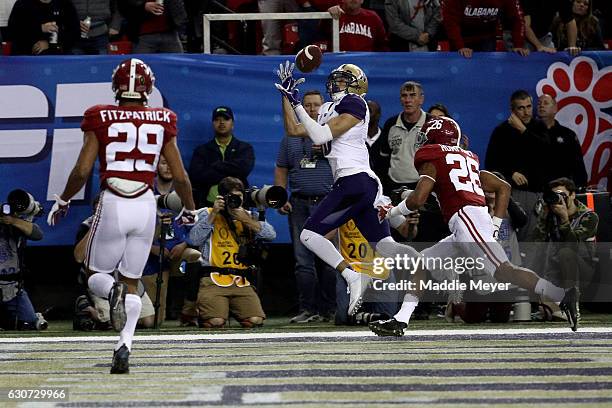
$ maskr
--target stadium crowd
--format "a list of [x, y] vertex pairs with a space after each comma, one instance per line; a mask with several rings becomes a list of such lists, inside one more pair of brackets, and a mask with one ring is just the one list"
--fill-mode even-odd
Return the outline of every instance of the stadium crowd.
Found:
[[[525, 56], [531, 51], [551, 52], [564, 51], [576, 56], [581, 50], [604, 50], [612, 39], [612, 7], [607, 0], [469, 0], [414, 0], [406, 1], [386, 0], [253, 0], [247, 1], [221, 0], [8, 0], [0, 12], [0, 34], [5, 46], [4, 55], [90, 54], [121, 53], [152, 53], [203, 52], [202, 14], [215, 13], [254, 12], [268, 13], [328, 12], [332, 18], [340, 20], [340, 51], [456, 51], [468, 59], [474, 51], [514, 51]], [[290, 54], [308, 44], [318, 44], [328, 50], [331, 46], [331, 25], [328, 20], [299, 20], [295, 21], [263, 20], [252, 24], [243, 24], [240, 28], [233, 22], [217, 22], [211, 25], [212, 49], [214, 53], [260, 53], [266, 55]]]

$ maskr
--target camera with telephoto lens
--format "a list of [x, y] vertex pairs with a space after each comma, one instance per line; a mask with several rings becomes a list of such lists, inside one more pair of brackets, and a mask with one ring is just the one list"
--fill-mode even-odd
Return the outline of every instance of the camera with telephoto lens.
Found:
[[156, 196], [157, 207], [160, 209], [168, 209], [174, 212], [178, 213], [182, 212], [183, 204], [180, 198], [177, 193], [174, 191], [169, 193]]
[[543, 193], [542, 199], [548, 206], [559, 204], [567, 204], [567, 201], [568, 197], [565, 193], [561, 192], [558, 192], [550, 190]]
[[244, 208], [251, 208], [255, 207], [261, 209], [270, 208], [277, 209], [282, 207], [287, 201], [288, 196], [285, 188], [278, 186], [265, 185], [261, 188], [254, 186], [245, 190], [244, 197]]
[[15, 189], [8, 194], [7, 203], [2, 204], [2, 214], [16, 216], [31, 219], [35, 217], [43, 215], [43, 208], [40, 202], [36, 201], [32, 195], [26, 191], [21, 189]]

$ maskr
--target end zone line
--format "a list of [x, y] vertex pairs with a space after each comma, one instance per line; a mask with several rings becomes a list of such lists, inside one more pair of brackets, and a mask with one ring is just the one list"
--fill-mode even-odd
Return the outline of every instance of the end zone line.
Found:
[[[161, 340], [181, 341], [200, 340], [243, 340], [276, 339], [323, 338], [351, 338], [378, 337], [369, 330], [357, 331], [308, 332], [248, 333], [186, 334], [136, 335], [134, 341]], [[434, 336], [443, 337], [450, 337], [460, 335], [489, 335], [493, 336], [514, 335], [545, 334], [570, 334], [574, 333], [569, 328], [504, 328], [488, 329], [484, 328], [445, 330], [409, 330], [405, 332], [404, 337]], [[91, 341], [106, 342], [117, 342], [117, 336], [83, 336], [73, 337], [67, 336], [65, 337], [24, 337], [0, 338], [0, 343], [45, 343], [68, 342], [87, 342]], [[575, 335], [578, 340], [581, 333], [612, 333], [612, 327], [587, 327], [579, 329]]]

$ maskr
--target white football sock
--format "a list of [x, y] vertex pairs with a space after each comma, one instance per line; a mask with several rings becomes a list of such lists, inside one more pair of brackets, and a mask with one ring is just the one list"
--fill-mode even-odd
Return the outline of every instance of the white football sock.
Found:
[[360, 274], [349, 268], [345, 268], [341, 274], [344, 279], [345, 279], [347, 283], [350, 283], [358, 279], [360, 279]]
[[300, 239], [303, 244], [323, 261], [335, 269], [344, 259], [331, 242], [323, 236], [315, 232], [305, 229], [304, 229], [300, 235]]
[[552, 283], [544, 279], [540, 278], [536, 283], [534, 291], [537, 295], [544, 296], [558, 303], [562, 300], [565, 295], [565, 290], [552, 284]]
[[107, 298], [112, 287], [115, 281], [112, 274], [100, 273], [94, 273], [88, 280], [88, 287], [93, 293], [95, 295], [102, 298]]
[[114, 350], [118, 350], [123, 343], [131, 352], [132, 341], [133, 337], [140, 314], [142, 306], [142, 302], [140, 296], [133, 294], [127, 294], [125, 300], [125, 306], [127, 318], [126, 323], [123, 329], [120, 333], [120, 338]]
[[419, 302], [419, 299], [415, 296], [411, 294], [406, 294], [403, 302], [401, 308], [394, 317], [398, 321], [408, 324], [411, 316]]

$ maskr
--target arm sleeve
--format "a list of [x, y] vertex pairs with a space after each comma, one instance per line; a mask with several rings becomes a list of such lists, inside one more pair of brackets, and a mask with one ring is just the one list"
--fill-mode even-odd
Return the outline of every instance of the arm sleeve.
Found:
[[366, 102], [362, 98], [358, 96], [353, 94], [349, 94], [344, 97], [341, 101], [335, 108], [336, 112], [340, 115], [340, 114], [347, 113], [351, 115], [360, 120], [364, 120], [366, 116], [367, 108]]
[[515, 201], [510, 197], [508, 205], [508, 212], [510, 219], [511, 225], [515, 228], [521, 228], [527, 224], [528, 217], [524, 209]]
[[259, 221], [260, 224], [262, 228], [261, 229], [255, 236], [255, 240], [256, 239], [268, 241], [272, 241], [276, 238], [276, 234], [275, 230], [272, 225], [265, 221]]
[[512, 23], [512, 35], [513, 43], [515, 48], [523, 48], [525, 39], [524, 32], [525, 32], [523, 14], [519, 4], [518, 0], [505, 0], [504, 6], [505, 12], [508, 18]]
[[431, 1], [429, 7], [426, 7], [425, 24], [425, 30], [430, 36], [431, 39], [437, 34], [442, 20], [440, 8], [440, 4], [436, 1]]
[[201, 247], [204, 243], [209, 238], [212, 233], [213, 229], [213, 224], [208, 223], [208, 217], [209, 213], [207, 208], [200, 212], [198, 221], [192, 228], [186, 241], [188, 245], [191, 245]]
[[560, 234], [564, 242], [582, 242], [594, 237], [596, 235], [598, 226], [598, 215], [592, 210], [581, 216], [579, 224], [574, 228], [572, 228], [569, 222], [559, 227]]
[[42, 230], [37, 224], [33, 223], [32, 230], [31, 234], [26, 238], [33, 241], [39, 241], [43, 238], [43, 234]]
[[288, 153], [288, 138], [286, 135], [281, 141], [278, 152], [276, 162], [276, 166], [284, 168], [288, 168], [289, 166]]
[[418, 29], [404, 22], [399, 13], [400, 10], [398, 4], [398, 0], [385, 0], [385, 15], [389, 28], [389, 32], [401, 38], [412, 42], [416, 42], [420, 33]]
[[451, 49], [457, 50], [465, 47], [465, 45], [461, 33], [461, 22], [462, 12], [460, 3], [456, 0], [444, 0], [442, 4], [442, 20], [448, 37], [451, 44]]

